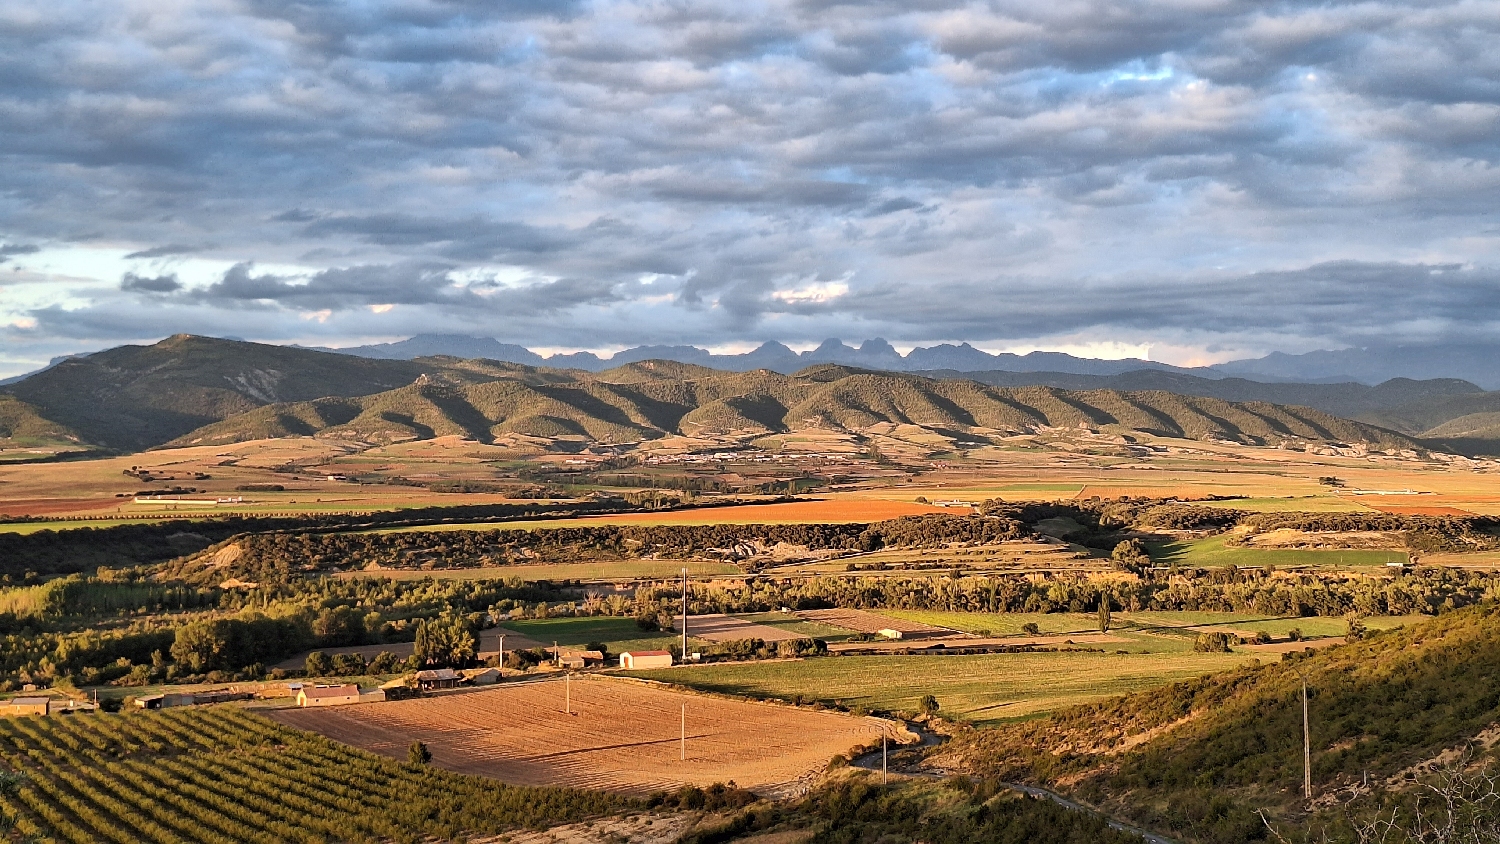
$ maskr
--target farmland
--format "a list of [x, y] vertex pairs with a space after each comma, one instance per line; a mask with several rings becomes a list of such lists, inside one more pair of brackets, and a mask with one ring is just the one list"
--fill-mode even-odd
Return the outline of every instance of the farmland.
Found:
[[981, 726], [1040, 715], [1064, 707], [1235, 667], [1250, 659], [1244, 654], [1112, 654], [1085, 652], [972, 655], [857, 656], [762, 663], [717, 665], [631, 672], [635, 675], [707, 691], [759, 698], [816, 701], [872, 711], [915, 712], [922, 695], [934, 694], [946, 716]]
[[1224, 537], [1210, 537], [1205, 539], [1164, 543], [1151, 546], [1153, 560], [1162, 565], [1195, 566], [1203, 567], [1232, 565], [1253, 567], [1266, 566], [1286, 567], [1307, 566], [1343, 567], [1348, 566], [1381, 566], [1391, 563], [1406, 563], [1410, 555], [1403, 551], [1391, 550], [1268, 548], [1229, 547]]
[[[563, 680], [516, 684], [497, 689], [377, 705], [273, 712], [276, 719], [385, 756], [401, 758], [412, 740], [424, 741], [432, 751], [435, 765], [451, 771], [493, 777], [509, 783], [539, 785], [561, 784], [639, 793], [690, 783], [702, 786], [731, 780], [747, 789], [773, 791], [788, 789], [811, 772], [821, 770], [832, 756], [871, 742], [894, 727], [881, 720], [689, 694], [627, 680], [590, 678], [572, 681], [570, 714]], [[680, 759], [679, 729], [684, 706], [687, 714], [686, 760]]]
[[667, 579], [677, 575], [685, 568], [693, 578], [738, 574], [741, 570], [729, 563], [695, 560], [682, 561], [666, 560], [609, 560], [611, 561], [503, 566], [487, 566], [470, 568], [366, 570], [336, 573], [339, 578], [384, 577], [399, 580], [431, 578], [462, 580], [502, 580], [518, 578], [524, 581], [559, 580], [604, 581], [616, 580]]
[[230, 706], [158, 713], [0, 719], [0, 758], [7, 768], [27, 775], [18, 790], [0, 800], [22, 834], [72, 844], [153, 842], [157, 844], [227, 844], [231, 842], [416, 841], [571, 822], [628, 808], [618, 797], [574, 790], [519, 788], [438, 770], [414, 769], [375, 755], [293, 730]]

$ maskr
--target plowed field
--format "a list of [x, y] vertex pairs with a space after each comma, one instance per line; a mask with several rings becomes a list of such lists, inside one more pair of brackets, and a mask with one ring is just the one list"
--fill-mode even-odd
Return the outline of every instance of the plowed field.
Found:
[[[454, 771], [491, 777], [513, 784], [578, 786], [641, 793], [688, 784], [704, 785], [730, 781], [758, 791], [785, 793], [824, 768], [831, 757], [877, 738], [890, 725], [877, 719], [681, 693], [659, 686], [618, 679], [574, 678], [571, 691], [571, 715], [564, 713], [565, 690], [563, 681], [535, 682], [430, 698], [317, 709], [285, 709], [267, 713], [282, 722], [393, 758], [404, 759], [413, 740], [426, 742], [437, 766]], [[679, 720], [686, 705], [687, 761], [679, 760]]]
[[693, 616], [689, 618], [689, 635], [699, 638], [717, 642], [751, 639], [760, 639], [768, 643], [808, 638], [799, 634], [767, 625], [751, 622], [732, 616], [719, 614]]
[[936, 636], [955, 635], [955, 631], [914, 621], [886, 616], [860, 610], [836, 608], [832, 609], [800, 611], [794, 614], [803, 619], [840, 627], [860, 633], [874, 634], [884, 629], [894, 630], [902, 633], [904, 640]]

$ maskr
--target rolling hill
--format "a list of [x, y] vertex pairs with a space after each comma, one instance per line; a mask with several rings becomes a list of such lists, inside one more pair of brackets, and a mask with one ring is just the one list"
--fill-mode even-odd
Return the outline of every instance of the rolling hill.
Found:
[[1014, 434], [1064, 428], [1146, 432], [1164, 436], [1261, 444], [1313, 442], [1362, 442], [1376, 448], [1413, 448], [1417, 444], [1402, 435], [1307, 408], [1176, 395], [1161, 391], [1127, 392], [1108, 390], [1070, 391], [1047, 387], [997, 388], [970, 381], [943, 380], [824, 364], [787, 376], [766, 370], [738, 373], [667, 361], [636, 362], [595, 374], [429, 358], [435, 372], [398, 389], [362, 397], [276, 403], [224, 419], [176, 438], [170, 445], [219, 444], [271, 436], [310, 435], [383, 443], [455, 434], [486, 442], [511, 433], [609, 443], [637, 442], [677, 434], [746, 438], [805, 429], [827, 429], [860, 434], [885, 425], [916, 426], [956, 440], [979, 441]]
[[[1064, 389], [1054, 386], [993, 386], [961, 378], [938, 378], [820, 363], [788, 376], [766, 368], [737, 373], [666, 360], [638, 361], [598, 372], [439, 356], [410, 360], [389, 360], [178, 334], [151, 346], [126, 346], [67, 360], [0, 390], [0, 440], [46, 439], [123, 451], [195, 443], [221, 443], [280, 436], [323, 436], [379, 443], [457, 434], [485, 442], [511, 434], [611, 443], [635, 442], [676, 434], [749, 437], [822, 427], [862, 435], [879, 426], [916, 426], [952, 440], [977, 441], [1053, 428], [1148, 432], [1165, 436], [1250, 443], [1363, 442], [1375, 448], [1417, 448], [1410, 437], [1321, 410], [1268, 401], [1252, 390], [1247, 401], [1181, 394], [1180, 373], [1138, 373], [1136, 385], [1149, 389]], [[1359, 389], [1410, 400], [1465, 386], [1413, 384]], [[1330, 385], [1260, 385], [1305, 388], [1307, 394]]]

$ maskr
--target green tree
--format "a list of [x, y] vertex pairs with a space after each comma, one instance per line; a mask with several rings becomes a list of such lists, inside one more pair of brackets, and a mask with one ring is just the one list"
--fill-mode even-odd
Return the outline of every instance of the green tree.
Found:
[[305, 664], [305, 674], [310, 677], [330, 676], [334, 670], [333, 660], [325, 653], [321, 651], [314, 651], [307, 656]]
[[455, 616], [418, 620], [413, 654], [422, 666], [462, 667], [472, 663], [477, 652], [477, 640], [467, 619]]
[[410, 765], [414, 767], [426, 766], [432, 760], [432, 754], [423, 741], [413, 741], [409, 747], [407, 760]]
[[935, 696], [931, 694], [923, 695], [919, 700], [918, 705], [921, 712], [928, 715], [932, 715], [939, 711], [940, 705]]
[[364, 658], [359, 653], [342, 653], [334, 656], [333, 661], [333, 673], [339, 676], [355, 676], [365, 673], [366, 665]]
[[367, 667], [370, 673], [378, 675], [389, 674], [397, 672], [401, 666], [401, 660], [394, 654], [388, 651], [380, 651]]
[[1146, 572], [1150, 567], [1152, 563], [1143, 543], [1138, 539], [1133, 538], [1118, 543], [1111, 552], [1111, 558], [1116, 569], [1133, 573], [1138, 575]]
[[1345, 616], [1346, 624], [1345, 642], [1356, 642], [1365, 638], [1368, 634], [1367, 628], [1361, 617], [1356, 613], [1351, 612]]
[[1101, 595], [1099, 601], [1097, 622], [1100, 633], [1108, 633], [1112, 624], [1111, 601], [1108, 595]]

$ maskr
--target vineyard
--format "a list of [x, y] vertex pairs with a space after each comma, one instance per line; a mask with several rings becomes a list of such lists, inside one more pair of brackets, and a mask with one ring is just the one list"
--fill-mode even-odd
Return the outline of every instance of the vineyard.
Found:
[[419, 841], [566, 823], [624, 808], [629, 804], [620, 797], [572, 789], [515, 787], [425, 767], [414, 768], [276, 724], [236, 708], [222, 706], [155, 713], [0, 719], [0, 762], [25, 778], [19, 788], [0, 798], [6, 816], [24, 836], [74, 844], [158, 842], [197, 844], [207, 842]]

